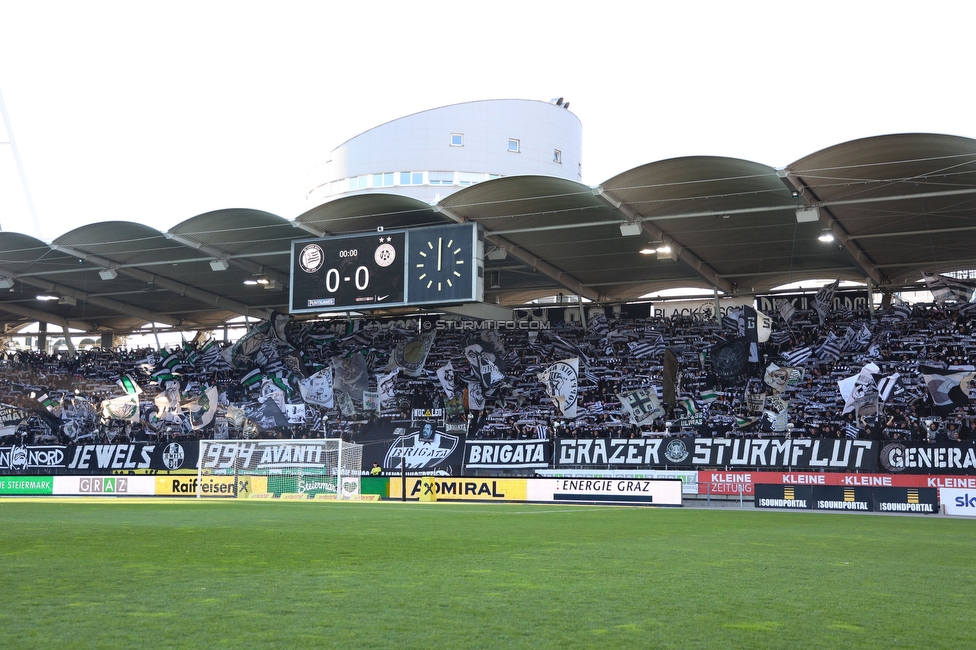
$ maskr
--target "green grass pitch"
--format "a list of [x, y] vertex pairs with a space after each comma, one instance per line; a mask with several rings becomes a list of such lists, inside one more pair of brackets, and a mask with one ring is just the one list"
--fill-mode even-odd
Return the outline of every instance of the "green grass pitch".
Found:
[[136, 502], [114, 499], [98, 503], [0, 502], [0, 646], [12, 648], [135, 647], [209, 648], [318, 647], [490, 648], [727, 647], [754, 648], [962, 648], [976, 645], [972, 616], [976, 579], [976, 522], [948, 518], [631, 507], [396, 503]]

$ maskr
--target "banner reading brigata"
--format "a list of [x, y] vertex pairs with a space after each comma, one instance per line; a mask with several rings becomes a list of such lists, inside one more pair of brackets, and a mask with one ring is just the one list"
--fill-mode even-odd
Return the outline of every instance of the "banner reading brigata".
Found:
[[0, 447], [0, 475], [107, 474], [134, 471], [156, 470], [161, 472], [196, 468], [199, 446], [197, 441], [186, 442], [56, 445]]
[[532, 440], [469, 440], [465, 442], [464, 465], [466, 469], [501, 469], [548, 468], [551, 460], [551, 449], [549, 441], [540, 439]]
[[625, 467], [651, 468], [656, 467], [726, 467], [730, 466], [855, 471], [873, 471], [877, 463], [877, 442], [862, 440], [824, 440], [773, 438], [759, 439], [737, 438], [638, 438], [634, 439], [566, 439], [557, 441], [555, 465], [559, 467], [583, 467], [602, 468]]

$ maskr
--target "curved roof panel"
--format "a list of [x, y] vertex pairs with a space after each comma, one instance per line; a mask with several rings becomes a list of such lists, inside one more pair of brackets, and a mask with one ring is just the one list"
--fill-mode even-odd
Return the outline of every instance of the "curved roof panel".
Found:
[[[165, 233], [130, 222], [103, 222], [80, 227], [47, 244], [25, 235], [0, 231], [0, 321], [13, 328], [38, 320], [93, 331], [129, 331], [150, 321], [185, 328], [212, 328], [237, 315], [264, 318], [272, 309], [286, 310], [291, 240], [474, 220], [484, 227], [486, 238], [486, 301], [508, 306], [557, 293], [578, 294], [595, 301], [621, 302], [666, 288], [700, 287], [745, 294], [800, 280], [825, 279], [871, 280], [885, 290], [917, 281], [922, 272], [972, 268], [976, 236], [976, 139], [930, 134], [901, 134], [855, 140], [815, 152], [781, 169], [732, 158], [698, 156], [653, 162], [622, 173], [593, 188], [565, 179], [543, 176], [509, 176], [463, 188], [434, 205], [401, 195], [376, 193], [348, 196], [322, 204], [291, 221], [263, 211], [244, 209], [219, 210], [188, 219]], [[817, 238], [827, 228], [837, 241], [827, 245]], [[39, 293], [59, 296], [61, 301], [37, 301]]]

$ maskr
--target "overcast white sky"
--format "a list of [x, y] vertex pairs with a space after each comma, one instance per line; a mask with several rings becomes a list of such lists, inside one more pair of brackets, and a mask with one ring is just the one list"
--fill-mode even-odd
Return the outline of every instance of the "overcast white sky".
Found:
[[0, 144], [0, 228], [49, 239], [93, 221], [130, 220], [164, 229], [209, 210], [233, 207], [262, 209], [291, 219], [305, 211], [306, 173], [345, 140], [386, 121], [418, 111], [459, 102], [495, 98], [549, 99], [564, 95], [584, 125], [583, 181], [591, 186], [634, 166], [667, 158], [701, 154], [739, 157], [779, 167], [824, 147], [869, 135], [921, 131], [976, 137], [973, 28], [976, 20], [975, 2], [593, 2], [406, 3], [402, 2], [59, 2], [0, 0], [0, 85], [36, 209], [41, 233], [32, 226], [9, 144]]

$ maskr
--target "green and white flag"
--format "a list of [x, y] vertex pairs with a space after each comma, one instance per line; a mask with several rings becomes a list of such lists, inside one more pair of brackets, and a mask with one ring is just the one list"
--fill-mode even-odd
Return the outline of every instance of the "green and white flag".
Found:
[[100, 405], [101, 414], [103, 420], [109, 420], [113, 419], [124, 420], [135, 422], [139, 422], [139, 402], [137, 394], [130, 394], [103, 400]]

